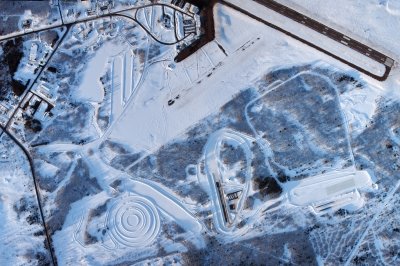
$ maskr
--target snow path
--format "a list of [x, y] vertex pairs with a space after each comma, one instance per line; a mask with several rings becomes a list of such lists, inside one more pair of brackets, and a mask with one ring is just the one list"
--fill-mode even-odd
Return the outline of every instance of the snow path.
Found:
[[155, 205], [159, 207], [166, 213], [170, 216], [173, 217], [176, 222], [186, 230], [192, 232], [196, 234], [200, 234], [203, 230], [203, 225], [175, 198], [171, 196], [161, 188], [148, 181], [135, 179], [128, 183], [126, 183], [126, 188], [131, 192], [144, 197], [152, 201]]
[[[250, 149], [251, 145], [249, 137], [241, 133], [226, 129], [221, 129], [212, 134], [209, 138], [204, 149], [205, 167], [211, 192], [211, 196], [214, 208], [214, 218], [217, 231], [218, 231], [224, 234], [237, 235], [243, 233], [243, 230], [236, 229], [235, 225], [237, 222], [237, 217], [239, 216], [245, 200], [247, 196], [250, 185], [251, 173], [251, 164], [253, 155]], [[238, 212], [233, 221], [225, 223], [224, 219], [223, 206], [221, 206], [220, 197], [216, 187], [216, 182], [219, 182], [223, 187], [224, 181], [224, 177], [221, 171], [221, 162], [219, 161], [220, 149], [223, 140], [228, 140], [237, 144], [242, 148], [245, 153], [246, 159], [246, 179], [237, 208]], [[228, 227], [227, 223], [232, 223]]]
[[[263, 149], [269, 157], [273, 157], [273, 152], [269, 147], [271, 146], [269, 142], [265, 139], [261, 137], [251, 122], [249, 115], [249, 107], [264, 97], [269, 93], [277, 89], [291, 81], [303, 75], [310, 75], [318, 77], [322, 79], [330, 85], [334, 89], [336, 98], [341, 106], [340, 95], [336, 86], [327, 78], [319, 74], [314, 73], [311, 71], [303, 71], [299, 73], [284, 81], [277, 84], [273, 83], [267, 88], [265, 92], [255, 99], [247, 103], [245, 107], [245, 117], [246, 121], [250, 128], [256, 138], [256, 140]], [[355, 161], [353, 152], [351, 144], [350, 135], [349, 124], [348, 119], [342, 108], [339, 108], [342, 118], [344, 122], [344, 128], [346, 135], [346, 140], [353, 166]]]
[[385, 200], [380, 204], [379, 208], [376, 208], [376, 212], [375, 214], [368, 224], [368, 225], [363, 234], [361, 235], [349, 256], [344, 265], [347, 266], [351, 264], [352, 259], [356, 254], [363, 242], [363, 241], [368, 234], [371, 229], [381, 213], [386, 206], [392, 198], [400, 186], [400, 179], [396, 184], [394, 188], [389, 192], [385, 198]]

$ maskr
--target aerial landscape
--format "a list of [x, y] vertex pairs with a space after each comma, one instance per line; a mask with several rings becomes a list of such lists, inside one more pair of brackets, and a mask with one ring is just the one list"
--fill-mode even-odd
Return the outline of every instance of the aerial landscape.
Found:
[[0, 1], [0, 265], [320, 265], [400, 265], [400, 57], [400, 0], [68, 0]]

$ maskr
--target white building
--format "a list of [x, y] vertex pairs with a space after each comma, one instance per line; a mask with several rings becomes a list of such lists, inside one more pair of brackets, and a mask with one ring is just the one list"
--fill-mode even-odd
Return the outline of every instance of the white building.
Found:
[[38, 44], [34, 43], [32, 43], [31, 46], [29, 58], [30, 61], [35, 62], [37, 59], [38, 48]]
[[351, 168], [334, 171], [320, 175], [306, 178], [296, 183], [289, 193], [289, 199], [292, 204], [298, 206], [311, 206], [317, 214], [322, 214], [331, 210], [336, 210], [340, 208], [347, 207], [354, 209], [360, 208], [363, 204], [361, 196], [358, 190], [373, 187], [373, 183], [369, 174], [367, 171], [358, 171]]

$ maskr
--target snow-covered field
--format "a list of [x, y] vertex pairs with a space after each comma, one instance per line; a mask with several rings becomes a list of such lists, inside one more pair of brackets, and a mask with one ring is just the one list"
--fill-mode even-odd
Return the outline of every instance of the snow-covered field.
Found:
[[47, 245], [35, 193], [32, 177], [27, 159], [20, 149], [4, 134], [0, 140], [0, 219], [1, 223], [0, 230], [0, 264], [5, 265], [28, 265], [49, 263], [50, 259], [47, 251], [44, 247]]
[[400, 59], [400, 52], [397, 45], [400, 41], [400, 35], [396, 34], [398, 27], [400, 16], [400, 5], [398, 0], [366, 0], [362, 1], [332, 0], [304, 0], [300, 1], [286, 0], [276, 0], [279, 2], [294, 8], [299, 11], [350, 36], [362, 41], [363, 43], [375, 48], [380, 51], [391, 56], [397, 61]]
[[366, 70], [381, 77], [385, 71], [384, 65], [362, 54], [355, 52], [350, 48], [338, 42], [301, 24], [286, 17], [255, 2], [249, 1], [246, 5], [242, 5], [240, 0], [231, 0], [230, 2], [238, 6], [244, 6], [245, 10], [267, 21], [271, 22], [275, 25], [295, 34], [295, 35], [320, 47], [331, 53], [340, 57], [356, 65], [361, 66]]
[[[351, 70], [348, 66], [336, 61], [321, 53], [303, 44], [250, 19], [245, 18], [237, 12], [218, 3], [215, 12], [220, 25], [217, 29], [217, 39], [203, 48], [190, 58], [175, 65], [173, 71], [166, 69], [167, 65], [174, 64], [169, 57], [166, 62], [160, 62], [150, 66], [143, 84], [135, 99], [135, 104], [128, 106], [120, 121], [115, 126], [115, 130], [111, 134], [111, 138], [129, 144], [136, 149], [150, 151], [154, 150], [185, 131], [195, 121], [199, 120], [216, 111], [233, 96], [259, 76], [279, 66], [288, 66], [295, 62], [299, 64], [319, 62], [323, 64], [326, 62], [345, 70]], [[229, 55], [225, 57], [221, 50], [217, 49], [215, 43], [220, 43]], [[133, 129], [140, 126], [141, 131], [137, 131], [136, 137], [132, 139], [131, 134]], [[173, 99], [178, 96], [180, 97], [171, 107], [167, 104], [169, 99]], [[190, 68], [192, 59], [198, 61], [197, 69]], [[205, 54], [212, 59], [211, 63], [205, 57], [201, 62], [199, 58]], [[142, 123], [142, 117], [146, 117], [146, 124]], [[193, 70], [196, 75], [189, 75]], [[177, 76], [172, 80], [171, 75]]]
[[[400, 57], [399, 35], [393, 33], [400, 25], [400, 7], [395, 0], [377, 1], [301, 1], [279, 0], [286, 4], [393, 57], [396, 61], [388, 80], [379, 82], [324, 54], [220, 3], [214, 7], [216, 38], [179, 64], [174, 59], [183, 41], [189, 43], [199, 36], [183, 34], [182, 28], [199, 20], [188, 8], [178, 11], [170, 6], [152, 6], [139, 9], [137, 18], [144, 28], [132, 19], [136, 11], [123, 12], [126, 17], [106, 17], [73, 25], [38, 80], [46, 86], [55, 107], [49, 112], [39, 108], [38, 113], [46, 113], [46, 121], [34, 116], [39, 126], [33, 128], [24, 108], [20, 109], [9, 130], [31, 152], [37, 175], [39, 192], [53, 250], [59, 265], [117, 265], [198, 264], [202, 265], [283, 263], [304, 265], [371, 264], [398, 264], [400, 260], [394, 254], [398, 241], [398, 221], [390, 215], [392, 201], [398, 201], [399, 176], [400, 126], [398, 115], [400, 108], [400, 73], [397, 61]], [[29, 264], [49, 260], [39, 217], [30, 218], [25, 202], [35, 211], [37, 201], [28, 162], [20, 150], [3, 134], [0, 144], [0, 216], [3, 223], [0, 245], [2, 265]], [[383, 74], [381, 65], [330, 40], [251, 1], [229, 0], [233, 3], [377, 74]], [[62, 14], [68, 21], [83, 20], [85, 11], [91, 4], [85, 3], [73, 10], [64, 10]], [[35, 56], [28, 52], [36, 40], [25, 43], [22, 63]], [[23, 63], [19, 67], [15, 77], [23, 78], [33, 70]], [[122, 1], [116, 8], [143, 4], [148, 1]], [[367, 248], [380, 255], [373, 259], [365, 255]], [[379, 225], [379, 221], [386, 219], [388, 224]]]

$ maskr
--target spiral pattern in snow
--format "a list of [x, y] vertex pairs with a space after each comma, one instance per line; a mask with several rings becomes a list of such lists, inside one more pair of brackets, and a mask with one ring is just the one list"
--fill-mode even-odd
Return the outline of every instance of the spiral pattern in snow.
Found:
[[153, 204], [148, 200], [144, 198], [136, 196], [129, 196], [131, 197], [124, 198], [123, 201], [118, 202], [113, 205], [109, 212], [107, 223], [110, 229], [111, 235], [116, 242], [124, 246], [131, 247], [146, 246], [152, 243], [154, 239], [158, 236], [160, 229], [160, 218], [157, 210]]

